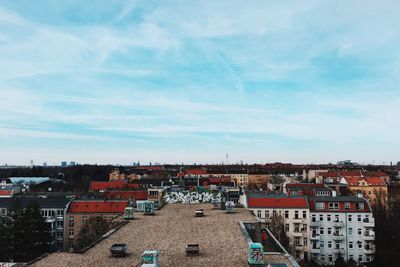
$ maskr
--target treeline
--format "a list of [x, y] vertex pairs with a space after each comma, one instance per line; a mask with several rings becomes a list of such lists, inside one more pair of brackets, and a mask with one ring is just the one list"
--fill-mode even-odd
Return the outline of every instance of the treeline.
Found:
[[7, 216], [0, 217], [0, 262], [28, 262], [42, 255], [51, 251], [51, 239], [50, 226], [41, 215], [39, 207], [36, 203], [31, 203], [25, 208], [21, 207], [17, 200], [14, 205], [10, 210]]

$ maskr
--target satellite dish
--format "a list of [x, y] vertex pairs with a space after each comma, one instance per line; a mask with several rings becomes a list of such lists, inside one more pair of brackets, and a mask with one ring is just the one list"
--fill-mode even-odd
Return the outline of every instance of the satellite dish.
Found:
[[24, 188], [23, 187], [21, 191], [24, 192], [27, 190]]
[[51, 192], [52, 190], [51, 186], [50, 188], [49, 186], [48, 191]]

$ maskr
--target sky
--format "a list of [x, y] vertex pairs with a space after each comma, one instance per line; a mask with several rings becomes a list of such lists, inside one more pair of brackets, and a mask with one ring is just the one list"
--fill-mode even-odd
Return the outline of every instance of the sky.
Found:
[[0, 4], [0, 164], [29, 164], [31, 159], [36, 164], [58, 164], [62, 161], [103, 164], [160, 163], [213, 163], [228, 162], [266, 163], [270, 162], [325, 163], [348, 159], [361, 163], [394, 163], [400, 160], [400, 4], [399, 0], [371, 1], [188, 1], [82, 1], [2, 0]]

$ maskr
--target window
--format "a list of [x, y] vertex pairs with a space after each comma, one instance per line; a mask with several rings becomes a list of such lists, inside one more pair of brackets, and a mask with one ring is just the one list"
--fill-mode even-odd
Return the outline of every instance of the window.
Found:
[[327, 221], [330, 222], [331, 220], [331, 215], [329, 213], [327, 216]]
[[270, 217], [269, 210], [266, 210], [265, 213], [265, 217], [268, 218]]
[[339, 203], [337, 202], [329, 202], [328, 206], [330, 210], [338, 210], [339, 208]]
[[320, 222], [324, 221], [323, 220], [323, 216], [324, 215], [320, 214], [319, 219]]
[[285, 218], [289, 218], [289, 211], [287, 210], [285, 210]]
[[307, 224], [303, 224], [303, 229], [302, 229], [304, 233], [307, 233]]
[[294, 241], [295, 245], [296, 246], [300, 246], [300, 237], [295, 237]]
[[316, 215], [312, 215], [312, 222], [316, 222]]
[[362, 262], [363, 257], [361, 256], [363, 255], [359, 255], [359, 259], [358, 257], [359, 262]]
[[354, 260], [354, 257], [351, 253], [349, 256], [349, 260]]
[[363, 210], [364, 208], [364, 203], [362, 202], [359, 202], [355, 203], [355, 208], [358, 210]]
[[307, 217], [307, 211], [303, 211], [303, 219], [306, 219]]
[[324, 248], [324, 241], [321, 240], [320, 243], [320, 248]]
[[331, 235], [332, 232], [330, 231], [333, 230], [329, 227], [328, 229], [327, 227], [327, 234], [330, 235]]
[[352, 220], [352, 215], [348, 215], [348, 221], [351, 222]]
[[59, 228], [63, 228], [63, 221], [57, 221], [56, 223], [56, 227]]
[[74, 230], [75, 229], [71, 228], [69, 230], [69, 238], [74, 238]]
[[299, 219], [299, 211], [295, 211], [295, 217], [293, 218], [298, 219]]
[[261, 218], [261, 210], [257, 210], [257, 217], [260, 218]]
[[275, 218], [277, 215], [277, 211], [275, 210], [273, 210], [273, 217]]
[[362, 233], [362, 229], [360, 228], [358, 228], [358, 235], [361, 235]]
[[345, 209], [348, 209], [346, 210], [350, 209], [350, 203], [349, 202], [345, 202]]
[[325, 203], [321, 202], [316, 202], [315, 206], [316, 208], [316, 210], [321, 210], [325, 209]]
[[57, 216], [61, 217], [62, 215], [63, 217], [63, 210], [57, 210]]
[[294, 232], [300, 232], [300, 224], [296, 224], [298, 223], [294, 224]]
[[335, 215], [334, 221], [337, 222], [339, 222], [339, 215]]
[[74, 217], [70, 217], [69, 220], [69, 226], [72, 227], [74, 226]]
[[63, 232], [56, 232], [56, 237], [58, 238], [62, 238], [63, 236]]
[[332, 248], [332, 241], [328, 241], [328, 248]]
[[303, 245], [306, 246], [308, 245], [308, 239], [307, 238], [303, 238]]
[[353, 229], [351, 228], [349, 228], [349, 235], [352, 235], [353, 233]]
[[340, 244], [337, 240], [335, 243], [335, 247], [336, 249], [340, 249]]
[[357, 217], [357, 221], [360, 222], [361, 222], [362, 218], [361, 220], [361, 215], [358, 215]]
[[322, 262], [325, 262], [325, 256], [323, 255], [321, 255], [320, 258]]
[[320, 228], [320, 235], [323, 235], [324, 233], [324, 228]]
[[358, 248], [360, 248], [361, 250], [362, 246], [362, 242], [360, 241], [358, 241]]
[[285, 224], [284, 228], [285, 232], [289, 232], [289, 224]]
[[87, 223], [88, 220], [87, 216], [83, 216], [82, 219], [82, 223]]
[[353, 249], [353, 242], [349, 242], [349, 249]]
[[330, 253], [330, 255], [328, 255], [328, 261], [331, 262], [333, 261], [333, 257]]

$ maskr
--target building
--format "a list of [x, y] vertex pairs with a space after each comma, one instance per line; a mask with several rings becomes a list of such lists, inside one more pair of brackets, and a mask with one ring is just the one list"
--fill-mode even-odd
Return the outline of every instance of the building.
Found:
[[336, 191], [322, 184], [304, 183], [288, 183], [290, 184], [286, 184], [284, 189], [284, 193], [290, 196], [334, 196], [336, 195]]
[[305, 260], [309, 259], [310, 252], [309, 227], [309, 209], [306, 197], [291, 197], [284, 195], [269, 195], [257, 193], [252, 193], [246, 194], [242, 197], [242, 204], [252, 211], [255, 216], [261, 221], [267, 224], [267, 228], [270, 223], [282, 223], [290, 241], [295, 250], [295, 255], [298, 260], [304, 259]]
[[165, 192], [165, 188], [161, 187], [151, 187], [153, 188], [148, 188], [148, 200], [153, 201], [157, 209], [161, 208], [165, 204], [164, 199]]
[[21, 197], [5, 198], [0, 198], [0, 216], [6, 216], [8, 211], [12, 208], [14, 202], [19, 201], [22, 207], [27, 207], [31, 203], [38, 203], [41, 213], [46, 220], [50, 227], [51, 231], [52, 241], [51, 245], [53, 251], [60, 251], [64, 249], [64, 240], [65, 238], [64, 231], [66, 212], [71, 201], [71, 199], [67, 198], [43, 198], [31, 197], [19, 196]]
[[74, 248], [74, 243], [79, 234], [82, 225], [88, 222], [89, 218], [93, 217], [98, 218], [102, 218], [108, 221], [113, 221], [117, 217], [123, 214], [125, 209], [128, 205], [128, 200], [75, 200], [71, 202], [67, 211], [65, 229], [65, 234], [66, 238], [64, 239], [65, 243], [64, 244], [65, 248], [70, 250]]
[[283, 224], [290, 241], [295, 250], [295, 255], [298, 260], [302, 259], [306, 260], [312, 258], [317, 262], [323, 265], [333, 265], [339, 255], [346, 261], [353, 260], [357, 263], [365, 263], [373, 260], [375, 249], [374, 220], [372, 211], [370, 205], [366, 199], [353, 196], [309, 196], [305, 197], [297, 196], [287, 196], [283, 195], [273, 196], [259, 193], [257, 194], [251, 193], [241, 198], [242, 203], [253, 212], [260, 222], [264, 222], [267, 226], [278, 223]]
[[310, 225], [311, 252], [312, 258], [316, 260], [318, 263], [332, 265], [339, 256], [343, 257], [345, 261], [353, 260], [358, 263], [368, 262], [373, 260], [373, 256], [375, 252], [374, 220], [371, 208], [366, 199], [355, 197], [343, 197], [308, 197], [311, 218]]
[[361, 178], [342, 178], [340, 182], [343, 184], [347, 184], [349, 190], [354, 194], [362, 194], [362, 196], [368, 199], [372, 204], [376, 204], [379, 199], [383, 203], [387, 203], [388, 193], [388, 187], [384, 180], [380, 177], [363, 177]]

